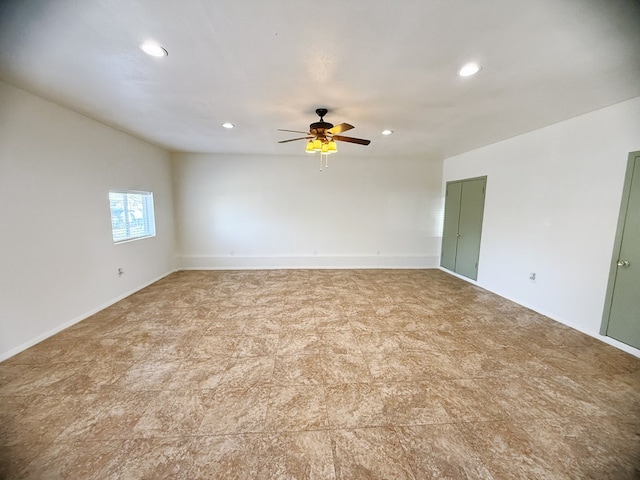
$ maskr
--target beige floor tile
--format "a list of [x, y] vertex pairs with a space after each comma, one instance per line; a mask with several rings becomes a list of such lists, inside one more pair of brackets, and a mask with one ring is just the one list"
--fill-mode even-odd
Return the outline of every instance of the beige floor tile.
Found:
[[103, 388], [113, 387], [135, 363], [132, 361], [101, 361], [97, 361], [84, 363], [81, 368], [74, 372], [68, 380], [73, 382], [76, 387], [74, 390], [87, 393], [98, 392]]
[[588, 397], [593, 403], [605, 405], [616, 410], [622, 418], [640, 419], [640, 377], [635, 374], [612, 374], [614, 375], [588, 376], [573, 376], [571, 380], [590, 393]]
[[634, 373], [640, 377], [640, 363], [638, 359], [627, 353], [616, 349], [608, 345], [597, 345], [587, 350], [583, 347], [571, 347], [564, 349], [574, 355], [582, 362], [586, 365], [591, 366], [598, 374], [607, 373], [615, 374]]
[[160, 336], [151, 336], [144, 334], [134, 337], [128, 350], [126, 359], [131, 359], [136, 362], [142, 362], [155, 360], [160, 361], [180, 361], [188, 357], [192, 350], [191, 342], [189, 338], [180, 338], [176, 337], [164, 338]]
[[318, 385], [323, 383], [323, 371], [321, 361], [319, 355], [289, 355], [285, 356], [278, 356], [276, 359], [273, 380], [273, 385]]
[[313, 315], [313, 308], [309, 307], [297, 309], [291, 309], [287, 311], [285, 306], [285, 310], [280, 319], [280, 332], [288, 332], [295, 331], [312, 334], [317, 332], [317, 323]]
[[356, 338], [350, 330], [340, 330], [332, 332], [325, 331], [318, 334], [320, 341], [320, 352], [326, 355], [337, 354], [350, 354], [361, 355], [362, 351]]
[[[214, 323], [221, 326], [228, 323], [231, 327], [232, 320], [241, 320], [244, 328], [244, 322], [248, 315], [247, 309], [239, 305], [234, 302], [232, 305], [223, 304], [219, 304], [215, 311]], [[230, 335], [243, 333], [240, 330], [232, 333], [226, 333]]]
[[299, 386], [276, 386], [271, 388], [267, 411], [265, 431], [275, 432], [326, 429], [328, 425], [324, 387], [320, 385]]
[[[40, 440], [36, 435], [34, 439], [31, 434], [27, 434], [26, 430], [31, 429], [34, 424], [38, 426], [39, 420], [38, 415], [29, 415], [35, 412], [30, 407], [36, 400], [36, 396], [0, 396], [0, 446], [11, 446], [23, 443], [29, 443]], [[54, 399], [55, 404], [59, 403], [56, 398], [45, 396], [40, 397], [46, 400]], [[58, 431], [54, 436], [47, 441], [52, 441], [59, 433]]]
[[371, 333], [388, 331], [389, 325], [383, 319], [378, 317], [372, 307], [369, 306], [365, 307], [360, 307], [350, 311], [349, 320], [352, 330], [356, 333]]
[[433, 384], [434, 392], [438, 397], [441, 405], [454, 422], [482, 422], [508, 419], [508, 413], [504, 405], [497, 401], [493, 393], [485, 388], [486, 382], [482, 379], [462, 379], [458, 380], [443, 380]]
[[150, 403], [147, 408], [134, 426], [131, 433], [133, 437], [156, 438], [194, 435], [199, 427], [210, 403], [210, 394], [206, 391], [195, 390], [191, 391], [185, 391], [167, 390], [159, 393]]
[[231, 388], [225, 389], [219, 388], [212, 393], [208, 399], [207, 406], [201, 423], [197, 435], [213, 435], [247, 433], [255, 433], [264, 431], [270, 388], [265, 386], [256, 386], [249, 388]]
[[314, 317], [316, 326], [318, 332], [330, 332], [351, 331], [351, 325], [347, 316], [344, 312], [342, 312], [329, 315], [317, 315]]
[[256, 478], [258, 471], [261, 454], [262, 436], [258, 434], [245, 434], [243, 435], [230, 435], [193, 437], [189, 445], [189, 450], [192, 460], [192, 465], [186, 478], [190, 480], [207, 480], [214, 479], [243, 480]]
[[483, 390], [491, 395], [491, 402], [495, 405], [511, 420], [520, 420], [547, 418], [557, 416], [555, 409], [554, 402], [545, 395], [544, 391], [533, 379], [524, 377], [492, 377], [474, 380]]
[[336, 479], [331, 446], [331, 439], [328, 431], [308, 431], [306, 432], [285, 432], [263, 436], [261, 447], [261, 460], [256, 480], [287, 479], [330, 480]]
[[281, 327], [280, 321], [281, 309], [279, 307], [279, 313], [274, 313], [264, 314], [256, 311], [255, 317], [253, 317], [246, 321], [243, 331], [243, 334], [248, 335], [276, 335], [280, 333]]
[[246, 335], [240, 338], [234, 354], [235, 357], [270, 356], [276, 355], [279, 335], [275, 334], [264, 334], [260, 335]]
[[404, 351], [401, 341], [401, 335], [397, 332], [382, 331], [380, 332], [355, 333], [355, 337], [359, 345], [362, 352], [366, 354], [396, 354]]
[[478, 456], [494, 478], [522, 478], [551, 479], [565, 478], [561, 471], [554, 470], [554, 447], [549, 452], [539, 443], [519, 424], [512, 422], [478, 422], [455, 424], [457, 428], [476, 456]]
[[159, 438], [126, 440], [111, 456], [107, 465], [94, 478], [115, 478], [184, 479], [189, 479], [187, 474], [192, 462], [189, 449], [190, 438]]
[[442, 352], [446, 347], [441, 340], [442, 335], [438, 335], [436, 331], [430, 331], [426, 329], [415, 328], [417, 329], [402, 331], [398, 331], [396, 339], [399, 344], [400, 350], [406, 352], [430, 353], [437, 352]]
[[105, 440], [131, 438], [132, 429], [158, 392], [144, 391], [130, 391], [119, 389], [111, 389], [107, 392], [103, 392], [94, 399], [92, 403], [75, 414], [71, 409], [66, 409], [67, 413], [73, 420], [67, 422], [68, 427], [55, 439], [59, 441], [69, 441], [80, 438], [87, 440]]
[[377, 383], [408, 382], [423, 382], [433, 377], [434, 373], [434, 368], [433, 364], [428, 362], [424, 357], [414, 352], [409, 353], [389, 354], [365, 354], [364, 356], [372, 376]]
[[316, 355], [321, 352], [321, 341], [319, 337], [315, 332], [299, 331], [295, 331], [288, 330], [280, 333], [277, 348], [277, 354], [281, 356], [284, 355], [304, 355], [302, 354]]
[[218, 385], [227, 368], [232, 360], [228, 357], [211, 357], [209, 358], [197, 358], [184, 360], [175, 371], [169, 380], [162, 385], [163, 390], [194, 390], [213, 389]]
[[470, 445], [465, 440], [462, 433], [453, 424], [440, 424], [436, 425], [420, 425], [395, 428], [396, 432], [416, 479], [474, 479], [493, 480], [494, 478], [484, 465], [479, 455], [470, 449]]
[[335, 464], [336, 478], [342, 480], [368, 480], [373, 478], [401, 480], [419, 478], [414, 476], [407, 458], [399, 441], [393, 429], [389, 427], [379, 427], [348, 430], [337, 429], [331, 431], [332, 446]]
[[271, 356], [263, 356], [261, 357], [248, 357], [234, 358], [230, 360], [225, 371], [220, 379], [218, 383], [218, 388], [247, 388], [262, 385], [269, 385], [273, 382], [274, 373], [275, 357]]
[[359, 354], [322, 354], [320, 359], [323, 370], [324, 383], [328, 385], [351, 383], [369, 383], [373, 382], [373, 378], [370, 373], [368, 366], [363, 355]]
[[10, 397], [0, 397], [0, 445], [11, 446], [23, 444], [48, 443], [53, 441], [75, 421], [84, 417], [89, 409], [101, 396], [94, 394], [83, 394], [79, 395], [42, 395]]
[[[223, 314], [220, 314], [205, 327], [204, 333], [208, 336], [236, 336], [244, 334], [248, 321], [245, 317], [241, 317], [227, 316]], [[242, 307], [234, 307], [234, 310], [237, 311], [236, 315], [241, 315], [245, 314]]]
[[83, 389], [84, 385], [79, 386], [76, 381], [74, 374], [81, 372], [84, 367], [84, 363], [56, 363], [54, 368], [50, 365], [26, 365], [21, 371], [22, 375], [19, 375], [2, 387], [0, 393], [5, 396], [21, 396], [36, 395], [44, 393], [51, 395], [58, 395], [83, 393]]
[[234, 355], [240, 342], [243, 337], [239, 335], [233, 335], [224, 334], [220, 335], [204, 335], [195, 339], [191, 346], [189, 353], [189, 358], [206, 358], [220, 356], [230, 357]]
[[610, 417], [599, 417], [578, 422], [573, 418], [563, 418], [543, 419], [530, 422], [524, 422], [517, 424], [531, 439], [534, 444], [544, 453], [545, 459], [556, 475], [568, 478], [584, 478], [613, 479], [637, 478], [638, 473], [636, 460], [640, 449], [640, 437], [637, 433], [637, 422]]
[[[0, 478], [5, 479], [12, 479], [35, 478], [39, 476], [37, 465], [41, 465], [47, 461], [43, 453], [47, 448], [49, 444], [41, 443], [31, 443], [27, 444], [21, 444], [9, 446], [0, 446]], [[36, 463], [31, 467], [32, 461]]]
[[326, 390], [326, 398], [328, 417], [331, 428], [353, 428], [362, 427], [383, 426], [388, 424], [381, 392], [377, 386], [369, 384], [341, 384], [339, 385], [327, 385]]
[[167, 361], [165, 360], [153, 360], [149, 361], [142, 361], [135, 363], [118, 378], [113, 384], [114, 387], [130, 390], [130, 391], [161, 390], [165, 384], [169, 381], [181, 365], [182, 361], [178, 360]]
[[7, 361], [0, 363], [0, 396], [9, 394], [8, 390], [5, 394], [4, 390], [5, 386], [16, 380], [20, 379], [24, 375], [27, 368], [25, 365], [17, 364], [11, 361], [14, 357], [13, 357]]
[[48, 445], [20, 473], [0, 478], [23, 479], [63, 479], [70, 478], [81, 479], [100, 478], [96, 475], [118, 455], [124, 443], [124, 440], [110, 441], [92, 441], [76, 440], [71, 442], [56, 442]]
[[618, 413], [614, 406], [608, 402], [604, 401], [596, 395], [590, 395], [590, 389], [566, 376], [556, 376], [558, 377], [540, 378], [534, 378], [530, 379], [531, 383], [544, 397], [549, 403], [549, 410], [551, 414], [561, 417], [576, 417], [578, 416], [586, 418], [611, 416]]
[[640, 360], [601, 342], [439, 270], [382, 270], [183, 271], [174, 273], [0, 364], [0, 478], [329, 478], [563, 478], [632, 479], [640, 467]]
[[441, 403], [436, 389], [427, 384], [413, 383], [393, 383], [380, 386], [379, 390], [384, 408], [384, 413], [390, 425], [419, 425], [445, 423], [453, 422], [451, 418]]

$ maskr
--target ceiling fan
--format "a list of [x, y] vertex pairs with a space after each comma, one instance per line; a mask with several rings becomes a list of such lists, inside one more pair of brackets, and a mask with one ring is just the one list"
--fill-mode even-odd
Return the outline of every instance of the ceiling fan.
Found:
[[329, 154], [337, 152], [336, 141], [339, 141], [364, 145], [370, 145], [370, 140], [356, 138], [339, 135], [341, 133], [353, 129], [354, 126], [344, 123], [335, 126], [329, 122], [325, 122], [323, 117], [329, 112], [324, 108], [318, 108], [315, 112], [320, 117], [320, 121], [310, 124], [309, 128], [309, 132], [281, 129], [277, 129], [281, 131], [306, 134], [305, 136], [281, 141], [277, 143], [284, 143], [301, 140], [309, 140], [305, 151], [309, 153], [319, 152], [322, 154]]

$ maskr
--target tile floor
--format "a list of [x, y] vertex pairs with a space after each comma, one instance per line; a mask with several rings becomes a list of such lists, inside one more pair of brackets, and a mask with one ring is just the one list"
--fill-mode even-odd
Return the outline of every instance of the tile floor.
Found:
[[438, 270], [291, 270], [281, 271], [178, 272], [0, 364], [0, 479], [33, 479], [467, 479], [637, 479], [640, 456], [640, 360]]

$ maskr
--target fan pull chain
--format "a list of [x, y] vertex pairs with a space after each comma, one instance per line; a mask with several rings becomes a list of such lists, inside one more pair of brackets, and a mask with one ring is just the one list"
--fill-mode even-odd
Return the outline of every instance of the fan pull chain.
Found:
[[[323, 168], [326, 169], [328, 168], [328, 154], [322, 154], [321, 152], [320, 157], [320, 170], [322, 173], [323, 169]], [[324, 161], [324, 167], [323, 165], [323, 159]]]

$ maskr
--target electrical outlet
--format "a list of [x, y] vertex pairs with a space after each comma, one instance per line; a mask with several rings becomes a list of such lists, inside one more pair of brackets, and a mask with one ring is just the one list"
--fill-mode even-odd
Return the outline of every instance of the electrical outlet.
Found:
[[124, 276], [124, 269], [122, 268], [118, 268], [118, 275], [120, 278], [123, 274]]

